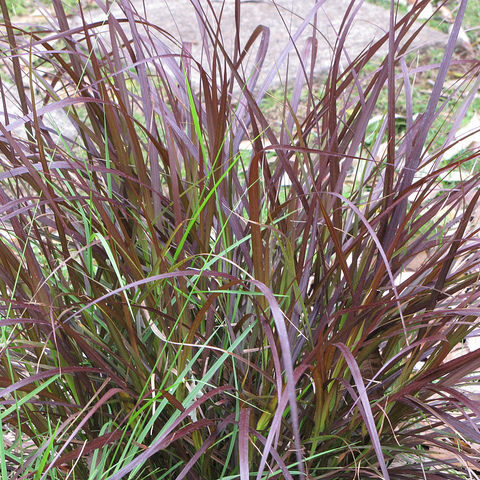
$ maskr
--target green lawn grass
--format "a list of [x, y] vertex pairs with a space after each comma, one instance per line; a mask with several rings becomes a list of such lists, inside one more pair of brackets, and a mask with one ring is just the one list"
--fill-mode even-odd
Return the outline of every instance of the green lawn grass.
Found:
[[[467, 5], [465, 16], [464, 25], [465, 30], [475, 48], [480, 48], [480, 31], [479, 27], [480, 23], [480, 10], [477, 2], [473, 1]], [[444, 20], [441, 15], [437, 13], [428, 23], [428, 26], [439, 30], [447, 34], [449, 30], [449, 23]], [[444, 4], [455, 16], [455, 12], [459, 4], [459, 0], [449, 0]], [[385, 8], [390, 8], [390, 0], [366, 0], [370, 3], [381, 6]], [[401, 14], [405, 14], [407, 10], [405, 2], [399, 4], [398, 10]], [[441, 0], [431, 3], [439, 5], [445, 3]]]

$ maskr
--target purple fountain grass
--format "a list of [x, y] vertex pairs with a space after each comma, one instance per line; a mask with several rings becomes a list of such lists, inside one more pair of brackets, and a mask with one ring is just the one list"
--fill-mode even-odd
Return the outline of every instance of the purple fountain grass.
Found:
[[[276, 129], [265, 114], [265, 102], [278, 70], [259, 76], [270, 46], [268, 29], [259, 25], [245, 43], [237, 30], [232, 48], [223, 42], [221, 27], [222, 6], [191, 0], [202, 36], [202, 59], [193, 55], [189, 44], [145, 20], [128, 0], [121, 0], [121, 17], [98, 1], [106, 15], [91, 22], [80, 6], [81, 25], [73, 27], [60, 0], [54, 0], [53, 26], [27, 29], [14, 25], [5, 0], [0, 0], [4, 22], [0, 90], [3, 106], [0, 136], [2, 351], [0, 370], [3, 439], [0, 443], [1, 478], [155, 479], [378, 478], [470, 478], [479, 469], [479, 400], [469, 393], [477, 387], [480, 350], [463, 350], [467, 337], [476, 334], [479, 311], [479, 227], [471, 221], [478, 209], [480, 172], [472, 172], [461, 181], [445, 182], [446, 177], [478, 156], [478, 147], [445, 161], [478, 89], [479, 63], [474, 60], [452, 94], [444, 91], [467, 1], [462, 0], [440, 66], [418, 66], [411, 59], [411, 44], [423, 26], [415, 22], [429, 1], [418, 1], [405, 17], [396, 17], [396, 3], [392, 1], [390, 31], [355, 58], [349, 59], [344, 45], [362, 2], [352, 0], [340, 27], [329, 70], [321, 80], [313, 76], [318, 36], [314, 21], [325, 1], [314, 2], [306, 21], [287, 38], [279, 64], [292, 55], [302, 55], [295, 80], [283, 79], [282, 122]], [[424, 112], [415, 116], [413, 75], [432, 67], [439, 71]], [[387, 107], [378, 118], [379, 96], [387, 95]], [[399, 129], [398, 108], [406, 110], [405, 129]], [[313, 36], [303, 46], [298, 39], [310, 28]], [[240, 0], [234, 7], [237, 29], [242, 10]], [[381, 61], [375, 55], [388, 44], [388, 55]]]

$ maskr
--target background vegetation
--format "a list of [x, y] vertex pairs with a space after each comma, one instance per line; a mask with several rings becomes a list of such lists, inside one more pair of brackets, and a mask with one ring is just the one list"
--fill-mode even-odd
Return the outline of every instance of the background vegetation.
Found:
[[[472, 57], [462, 59], [463, 72], [453, 85], [449, 82], [456, 41], [469, 2], [462, 0], [440, 64], [422, 65], [406, 53], [420, 26], [413, 22], [428, 2], [423, 0], [402, 18], [394, 16], [396, 4], [391, 2], [392, 26], [388, 34], [342, 68], [341, 56], [355, 8], [349, 9], [339, 32], [330, 70], [317, 90], [309, 66], [316, 59], [312, 41], [294, 85], [284, 87], [280, 125], [272, 129], [263, 107], [268, 84], [259, 88], [257, 72], [246, 61], [251, 53], [261, 69], [268, 47], [267, 31], [259, 26], [245, 45], [225, 46], [218, 30], [220, 9], [192, 0], [204, 40], [204, 63], [169, 33], [139, 19], [124, 0], [125, 20], [108, 15], [103, 38], [97, 33], [102, 21], [71, 28], [62, 2], [52, 1], [58, 28], [24, 30], [13, 23], [7, 1], [0, 0], [3, 15], [0, 144], [1, 243], [0, 248], [1, 341], [0, 360], [0, 477], [7, 479], [230, 479], [475, 478], [480, 468], [478, 456], [480, 406], [477, 395], [480, 351], [464, 348], [467, 337], [476, 334], [479, 311], [479, 231], [477, 222], [480, 174], [473, 170], [451, 183], [445, 179], [477, 158], [478, 146], [466, 143], [461, 155], [448, 153], [476, 131], [457, 134], [475, 100], [480, 82], [479, 62]], [[416, 112], [415, 75], [429, 69], [436, 71], [423, 111]], [[388, 56], [372, 68], [373, 56], [384, 42], [390, 45]], [[309, 12], [312, 20], [321, 0]], [[297, 47], [286, 37], [291, 53]]]

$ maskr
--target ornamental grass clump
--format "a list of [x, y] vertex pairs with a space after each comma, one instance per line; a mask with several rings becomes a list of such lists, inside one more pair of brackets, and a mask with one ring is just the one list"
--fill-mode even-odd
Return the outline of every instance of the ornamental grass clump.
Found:
[[[128, 0], [121, 0], [122, 15], [115, 15], [99, 0], [105, 14], [90, 21], [80, 8], [80, 25], [72, 27], [60, 0], [54, 0], [50, 27], [25, 29], [11, 19], [5, 0], [0, 0], [3, 18], [0, 96], [3, 104], [0, 125], [1, 266], [0, 471], [1, 479], [228, 479], [477, 478], [480, 402], [473, 393], [479, 382], [480, 351], [465, 348], [466, 338], [476, 334], [479, 313], [479, 228], [477, 223], [480, 173], [462, 169], [479, 154], [475, 147], [445, 161], [480, 85], [479, 62], [463, 60], [464, 76], [445, 88], [467, 0], [462, 0], [440, 65], [420, 66], [408, 52], [422, 25], [414, 22], [428, 1], [417, 2], [407, 15], [397, 18], [395, 1], [391, 3], [391, 28], [385, 36], [345, 64], [344, 43], [360, 2], [352, 1], [338, 33], [329, 70], [319, 82], [309, 68], [315, 61], [315, 17], [326, 0], [314, 2], [304, 29], [313, 31], [307, 45], [296, 45], [297, 31], [285, 36], [286, 53], [303, 56], [294, 82], [284, 79], [278, 128], [264, 114], [264, 99], [277, 73], [258, 79], [268, 48], [268, 30], [259, 25], [247, 41], [225, 45], [220, 28], [221, 5], [192, 0], [203, 42], [200, 58], [180, 38], [149, 23]], [[416, 75], [433, 68], [438, 72], [424, 111], [416, 116], [412, 99]], [[375, 55], [387, 44], [389, 53], [372, 68]], [[387, 95], [385, 112], [376, 110], [380, 95]], [[241, 1], [235, 0], [236, 25], [240, 25]], [[451, 172], [461, 172], [460, 181], [446, 182]]]

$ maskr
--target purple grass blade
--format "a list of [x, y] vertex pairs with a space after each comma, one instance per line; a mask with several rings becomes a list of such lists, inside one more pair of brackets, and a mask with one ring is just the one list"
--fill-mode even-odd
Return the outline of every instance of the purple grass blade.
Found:
[[206, 419], [195, 422], [186, 427], [175, 432], [172, 431], [197, 408], [209, 399], [214, 396], [225, 391], [234, 389], [231, 387], [218, 387], [206, 393], [200, 398], [194, 402], [183, 412], [177, 418], [150, 446], [133, 460], [107, 479], [110, 480], [119, 480], [138, 466], [142, 465], [153, 455], [170, 444], [173, 440], [181, 438], [192, 431], [209, 426], [214, 421]]
[[386, 465], [380, 441], [373, 416], [370, 403], [358, 364], [350, 351], [344, 344], [335, 344], [336, 347], [340, 349], [348, 365], [354, 379], [362, 405], [365, 417], [364, 420], [376, 453], [384, 479], [389, 480], [389, 474]]
[[74, 366], [70, 367], [54, 368], [44, 372], [37, 373], [16, 382], [11, 385], [0, 390], [0, 397], [4, 397], [16, 391], [29, 384], [40, 381], [47, 378], [57, 375], [73, 374], [78, 373], [102, 373], [101, 369], [92, 367]]
[[41, 480], [44, 480], [47, 476], [50, 470], [59, 464], [62, 454], [65, 450], [70, 444], [77, 434], [87, 422], [103, 404], [105, 404], [110, 398], [119, 393], [123, 390], [119, 388], [113, 388], [106, 392], [85, 415], [83, 415], [80, 422], [75, 427], [70, 435], [63, 443], [61, 448], [56, 452], [54, 457], [50, 465], [46, 468], [41, 477]]
[[[467, 0], [462, 0], [456, 15], [455, 22], [446, 47], [444, 56], [425, 112], [422, 116], [418, 132], [415, 136], [413, 143], [413, 150], [407, 154], [410, 160], [405, 167], [405, 172], [400, 187], [400, 191], [406, 190], [411, 184], [420, 162], [429, 130], [432, 125], [435, 113], [442, 91], [451, 61], [467, 5]], [[405, 215], [407, 204], [406, 198], [394, 211], [392, 217], [384, 242], [385, 245], [390, 244], [393, 239], [397, 227], [403, 219]]]
[[249, 454], [248, 456], [249, 448], [249, 431], [250, 413], [250, 409], [246, 408], [240, 408], [239, 425], [239, 456], [240, 476], [240, 480], [248, 480], [250, 475], [249, 474]]

